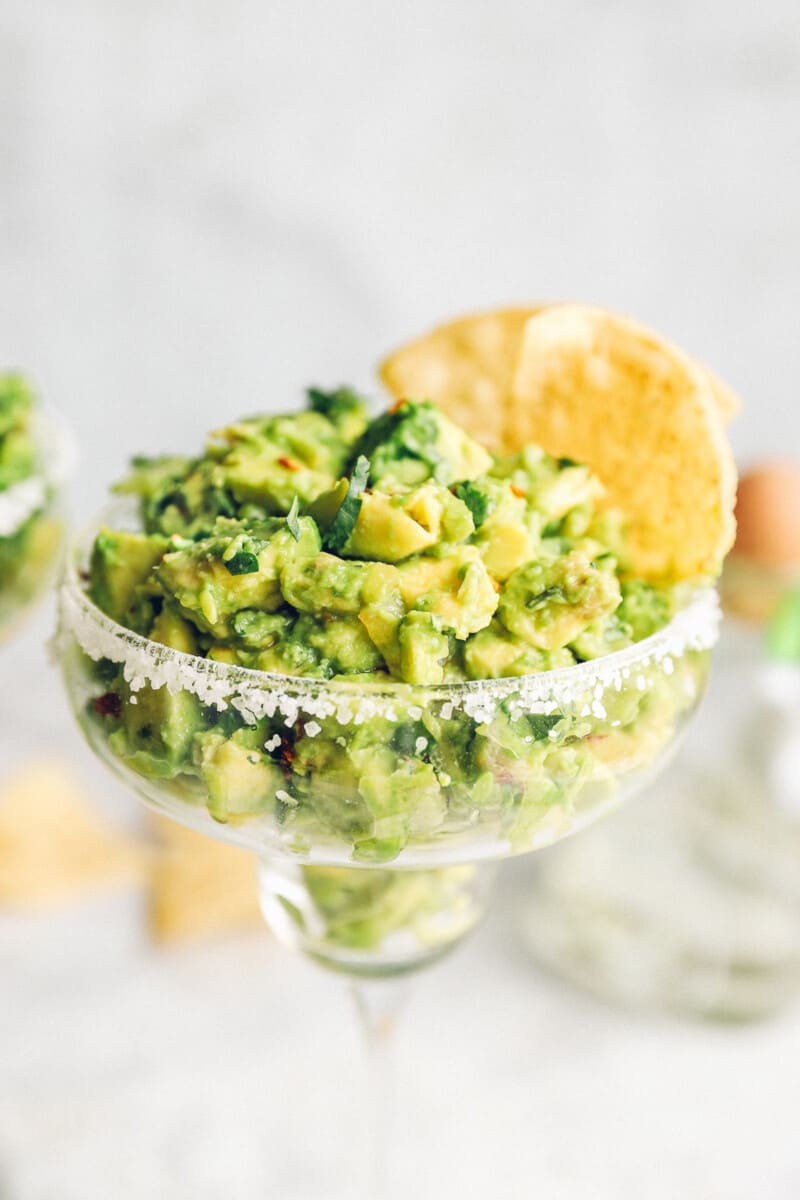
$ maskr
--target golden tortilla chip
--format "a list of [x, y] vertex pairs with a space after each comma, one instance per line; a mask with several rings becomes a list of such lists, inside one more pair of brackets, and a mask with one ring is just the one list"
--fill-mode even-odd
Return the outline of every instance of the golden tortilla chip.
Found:
[[30, 764], [4, 782], [0, 792], [0, 904], [22, 909], [52, 906], [91, 890], [145, 880], [148, 852], [137, 841], [97, 818], [85, 801], [83, 792], [63, 766], [56, 762]]
[[387, 388], [397, 398], [431, 399], [483, 444], [494, 450], [501, 449], [505, 432], [504, 409], [510, 389], [526, 321], [541, 309], [530, 307], [521, 307], [470, 315], [441, 326], [397, 350], [380, 365], [380, 375]]
[[[498, 310], [469, 315], [443, 325], [398, 349], [380, 365], [380, 377], [395, 399], [412, 398], [432, 400], [483, 444], [494, 450], [503, 449], [507, 432], [505, 410], [509, 403], [512, 382], [527, 321], [532, 317], [562, 306], [540, 304]], [[696, 363], [697, 370], [706, 372], [723, 420], [728, 421], [739, 411], [740, 403], [734, 392], [708, 369]]]
[[258, 903], [257, 864], [255, 855], [163, 819], [155, 818], [162, 847], [153, 867], [149, 909], [150, 930], [156, 940], [166, 942], [207, 937], [265, 926]]
[[555, 455], [565, 455], [590, 464], [606, 486], [608, 503], [621, 508], [631, 520], [629, 546], [634, 571], [649, 579], [690, 579], [716, 576], [734, 535], [735, 467], [708, 376], [680, 351], [644, 327], [616, 315], [576, 305], [562, 306], [536, 315], [527, 322], [506, 419], [506, 445], [536, 442]]

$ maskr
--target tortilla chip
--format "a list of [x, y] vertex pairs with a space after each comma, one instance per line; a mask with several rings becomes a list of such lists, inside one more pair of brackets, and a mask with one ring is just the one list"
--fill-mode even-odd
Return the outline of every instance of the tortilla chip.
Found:
[[470, 315], [441, 326], [397, 350], [380, 365], [380, 375], [388, 390], [397, 398], [431, 399], [489, 449], [501, 450], [505, 431], [504, 409], [510, 390], [519, 349], [527, 320], [541, 309], [536, 307], [520, 307]]
[[65, 768], [58, 762], [32, 764], [20, 770], [4, 783], [0, 792], [0, 904], [23, 909], [53, 906], [88, 891], [145, 881], [149, 853], [136, 840], [114, 829], [95, 815], [86, 802], [83, 792]]
[[511, 447], [534, 441], [556, 456], [565, 455], [590, 464], [606, 486], [608, 504], [621, 508], [631, 520], [629, 544], [633, 570], [647, 579], [715, 578], [734, 537], [735, 466], [708, 376], [677, 349], [644, 327], [616, 315], [576, 305], [564, 305], [536, 315], [527, 321], [506, 419], [505, 445]]
[[150, 932], [157, 941], [166, 942], [215, 936], [225, 933], [265, 927], [258, 903], [257, 862], [253, 854], [163, 819], [154, 818], [162, 847], [153, 867], [149, 909]]
[[[502, 450], [507, 432], [504, 411], [509, 401], [514, 373], [527, 321], [532, 317], [562, 306], [538, 304], [491, 311], [469, 315], [440, 326], [400, 348], [380, 365], [380, 377], [395, 399], [412, 398], [432, 400], [476, 438], [492, 450]], [[736, 394], [712, 372], [699, 364], [695, 364], [698, 370], [706, 372], [723, 420], [727, 422], [739, 411], [740, 403]]]

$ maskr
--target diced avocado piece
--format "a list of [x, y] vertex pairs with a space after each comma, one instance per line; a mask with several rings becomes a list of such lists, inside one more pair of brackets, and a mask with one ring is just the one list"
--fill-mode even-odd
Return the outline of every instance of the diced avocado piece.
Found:
[[336, 478], [343, 473], [349, 450], [348, 443], [330, 420], [320, 412], [310, 411], [287, 417], [263, 417], [239, 422], [217, 432], [214, 436], [225, 444], [224, 451], [218, 451], [220, 458], [218, 470], [221, 481], [230, 489], [238, 502], [256, 502], [269, 512], [284, 513], [288, 511], [296, 494], [304, 505], [332, 486]]
[[320, 613], [324, 611], [335, 613], [359, 613], [371, 580], [377, 579], [381, 571], [386, 569], [377, 564], [355, 561], [345, 561], [334, 555], [323, 552], [312, 559], [300, 559], [285, 566], [280, 574], [280, 587], [286, 602], [301, 612]]
[[463, 639], [488, 624], [497, 607], [498, 594], [476, 548], [471, 546], [456, 547], [453, 553], [440, 558], [422, 557], [398, 566], [401, 593], [407, 608], [434, 614], [441, 619], [443, 629], [452, 629], [457, 639]]
[[372, 493], [364, 496], [355, 526], [341, 553], [350, 557], [396, 563], [433, 545], [436, 539], [433, 533], [419, 522], [398, 503], [396, 498], [380, 493]]
[[352, 443], [362, 434], [368, 423], [368, 409], [366, 400], [349, 387], [342, 386], [330, 392], [314, 387], [308, 389], [307, 394], [309, 405], [314, 412], [323, 414], [338, 431], [346, 443]]
[[387, 746], [374, 745], [350, 752], [358, 777], [358, 789], [373, 819], [370, 837], [356, 840], [355, 857], [369, 861], [384, 861], [395, 856], [411, 836], [429, 834], [440, 826], [446, 814], [446, 802], [432, 766], [418, 759], [407, 758], [401, 759]]
[[195, 627], [182, 617], [173, 609], [169, 605], [165, 605], [155, 619], [148, 636], [151, 640], [186, 654], [197, 654], [197, 641]]
[[228, 738], [216, 733], [205, 734], [198, 741], [196, 755], [200, 772], [208, 790], [208, 811], [214, 819], [224, 823], [233, 817], [271, 811], [274, 805], [276, 792], [285, 787], [284, 777], [279, 767], [248, 742], [252, 742], [246, 731], [238, 731]]
[[89, 594], [94, 603], [115, 621], [123, 622], [133, 600], [136, 588], [147, 580], [155, 566], [163, 556], [169, 545], [168, 539], [162, 536], [110, 530], [103, 527], [97, 535], [91, 556]]
[[570, 648], [579, 660], [591, 660], [631, 646], [633, 642], [631, 626], [622, 620], [619, 608], [614, 612], [591, 623], [570, 643]]
[[658, 588], [642, 580], [628, 580], [621, 585], [622, 599], [617, 615], [620, 621], [630, 626], [632, 640], [637, 641], [649, 636], [669, 622], [671, 615], [671, 598], [669, 592]]
[[319, 534], [315, 523], [308, 518], [299, 518], [300, 538], [295, 538], [284, 520], [267, 522], [253, 527], [253, 534], [219, 535], [206, 538], [165, 555], [155, 572], [158, 583], [197, 627], [219, 639], [227, 639], [233, 634], [232, 617], [242, 609], [260, 609], [271, 613], [283, 604], [279, 581], [280, 573], [288, 563], [312, 561], [319, 548]]
[[414, 684], [441, 684], [444, 680], [444, 666], [450, 654], [449, 639], [443, 631], [441, 618], [426, 612], [410, 612], [400, 623], [397, 635], [400, 649], [400, 674], [405, 681]]
[[302, 614], [298, 619], [292, 632], [293, 641], [314, 648], [326, 675], [347, 675], [371, 672], [383, 666], [383, 658], [371, 640], [364, 626], [355, 616], [342, 614], [332, 617], [327, 614], [317, 617], [310, 614]]
[[475, 543], [488, 572], [494, 579], [503, 582], [516, 570], [531, 558], [532, 551], [530, 534], [526, 525], [522, 522], [498, 520], [487, 524], [476, 539]]
[[386, 491], [398, 486], [414, 487], [429, 479], [447, 485], [458, 480], [472, 479], [488, 470], [493, 462], [488, 452], [454, 424], [429, 401], [409, 400], [398, 405], [372, 422], [354, 447], [353, 458], [364, 454], [371, 462], [370, 482]]
[[343, 555], [395, 563], [428, 549], [441, 542], [454, 543], [463, 541], [473, 533], [474, 526], [469, 509], [446, 488], [435, 484], [425, 484], [408, 493], [392, 495], [376, 492], [364, 494], [355, 526], [344, 547]]
[[320, 530], [324, 533], [332, 523], [348, 492], [348, 480], [344, 478], [337, 481], [334, 487], [321, 493], [308, 505], [307, 514], [315, 520]]
[[470, 637], [465, 644], [463, 652], [464, 667], [468, 678], [477, 680], [526, 675], [573, 665], [576, 660], [568, 648], [549, 651], [536, 649], [508, 632], [496, 617], [489, 626]]
[[294, 614], [283, 612], [268, 613], [257, 609], [243, 609], [235, 614], [231, 620], [232, 630], [238, 640], [248, 649], [263, 650], [272, 648], [289, 635], [294, 621]]
[[109, 737], [115, 751], [128, 760], [133, 768], [143, 774], [167, 779], [186, 770], [190, 763], [190, 754], [193, 738], [203, 727], [200, 701], [192, 694], [183, 690], [171, 694], [166, 686], [156, 689], [147, 686], [134, 693], [124, 684], [121, 692], [122, 714], [122, 726]]
[[621, 595], [618, 580], [612, 572], [599, 567], [583, 554], [574, 551], [560, 558], [530, 562], [518, 569], [507, 580], [497, 608], [499, 618], [508, 630], [538, 649], [553, 650], [573, 642], [588, 625], [615, 610], [620, 605]]

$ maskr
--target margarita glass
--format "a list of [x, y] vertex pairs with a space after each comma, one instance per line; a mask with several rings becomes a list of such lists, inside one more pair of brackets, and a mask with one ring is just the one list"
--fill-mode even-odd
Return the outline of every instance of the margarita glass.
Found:
[[[497, 860], [547, 847], [614, 808], [663, 766], [701, 697], [719, 620], [714, 590], [698, 589], [664, 629], [629, 648], [580, 665], [521, 677], [437, 685], [316, 679], [265, 673], [186, 654], [136, 634], [107, 617], [88, 597], [86, 564], [98, 530], [110, 515], [107, 509], [70, 552], [59, 598], [58, 653], [73, 710], [91, 747], [149, 806], [183, 824], [246, 848], [259, 856], [262, 909], [281, 940], [352, 978], [370, 1044], [381, 1042], [394, 1014], [394, 989], [380, 989], [372, 980], [396, 978], [429, 963], [462, 941], [484, 912]], [[129, 505], [115, 505], [113, 524], [137, 528], [138, 517]], [[379, 784], [369, 788], [365, 764], [380, 760]], [[158, 739], [158, 757], [147, 751]]]
[[[60, 653], [66, 685], [79, 723], [97, 755], [153, 808], [194, 829], [253, 850], [262, 860], [265, 902], [283, 935], [325, 961], [356, 973], [394, 973], [423, 963], [464, 936], [483, 907], [484, 887], [475, 885], [482, 865], [550, 845], [618, 805], [661, 767], [700, 698], [719, 619], [715, 592], [699, 589], [663, 630], [625, 650], [572, 667], [514, 678], [435, 685], [333, 681], [270, 674], [182, 653], [129, 631], [102, 612], [88, 597], [82, 567], [100, 522], [70, 556], [60, 596]], [[380, 761], [382, 786], [365, 785], [365, 764]], [[157, 759], [145, 749], [156, 736], [161, 752]]]

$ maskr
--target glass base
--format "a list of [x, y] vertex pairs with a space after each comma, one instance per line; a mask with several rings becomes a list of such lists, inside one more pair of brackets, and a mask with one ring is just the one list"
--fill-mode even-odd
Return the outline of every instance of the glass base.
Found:
[[476, 926], [486, 908], [496, 868], [491, 863], [421, 870], [303, 866], [281, 857], [262, 858], [259, 875], [261, 909], [272, 931], [286, 946], [300, 951], [326, 967], [358, 977], [369, 978], [397, 976], [425, 967], [451, 950]]

